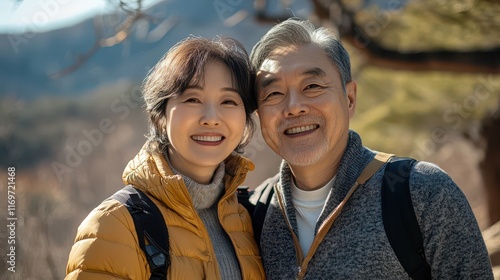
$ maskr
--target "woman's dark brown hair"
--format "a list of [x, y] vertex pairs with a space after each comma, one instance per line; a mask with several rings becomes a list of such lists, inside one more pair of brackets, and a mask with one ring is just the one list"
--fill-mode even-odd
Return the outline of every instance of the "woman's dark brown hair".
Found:
[[246, 125], [243, 137], [236, 150], [240, 151], [250, 140], [255, 128], [251, 115], [256, 110], [256, 104], [252, 97], [255, 75], [251, 68], [247, 53], [243, 45], [236, 40], [229, 38], [216, 38], [212, 40], [198, 37], [189, 37], [173, 46], [151, 70], [143, 84], [143, 95], [149, 119], [149, 132], [147, 136], [150, 149], [158, 147], [161, 152], [165, 152], [169, 142], [166, 130], [166, 106], [169, 98], [174, 98], [182, 94], [191, 82], [199, 82], [204, 76], [204, 69], [207, 64], [214, 61], [220, 61], [228, 67], [232, 75], [233, 84], [242, 98], [246, 114]]

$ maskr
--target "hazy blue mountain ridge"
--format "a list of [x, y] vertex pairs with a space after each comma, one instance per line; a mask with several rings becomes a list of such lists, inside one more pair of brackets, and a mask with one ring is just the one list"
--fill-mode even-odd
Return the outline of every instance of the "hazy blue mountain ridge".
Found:
[[[175, 19], [176, 24], [169, 32], [153, 41], [148, 38], [159, 33], [155, 28], [162, 23], [143, 22], [136, 26], [133, 33], [124, 43], [108, 48], [102, 48], [75, 72], [58, 79], [52, 79], [48, 76], [71, 65], [79, 55], [89, 50], [95, 41], [93, 20], [89, 19], [73, 26], [43, 33], [21, 34], [0, 34], [0, 96], [16, 96], [22, 98], [33, 98], [43, 95], [78, 95], [98, 86], [113, 83], [124, 79], [139, 83], [143, 80], [148, 71], [173, 44], [190, 35], [209, 37], [220, 35], [233, 37], [241, 41], [249, 52], [257, 40], [269, 29], [269, 25], [260, 25], [255, 22], [250, 1], [241, 1], [233, 6], [229, 5], [238, 1], [215, 1], [174, 0], [160, 3], [146, 12], [161, 20], [166, 18]], [[224, 20], [238, 12], [247, 13], [246, 19], [231, 27], [224, 26]], [[116, 15], [103, 15], [102, 22], [111, 22]], [[140, 28], [146, 32], [137, 32]], [[19, 44], [12, 44], [12, 39]]]

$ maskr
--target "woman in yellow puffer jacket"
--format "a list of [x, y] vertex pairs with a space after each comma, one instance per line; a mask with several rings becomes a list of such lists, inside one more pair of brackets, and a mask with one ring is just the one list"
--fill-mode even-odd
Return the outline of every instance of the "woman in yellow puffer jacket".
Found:
[[[167, 272], [167, 279], [264, 279], [264, 272], [257, 245], [254, 240], [250, 216], [243, 206], [237, 203], [236, 189], [244, 180], [248, 171], [254, 168], [252, 162], [237, 153], [249, 140], [255, 127], [250, 116], [256, 107], [250, 96], [254, 80], [246, 52], [240, 43], [232, 39], [209, 39], [190, 37], [172, 47], [150, 72], [143, 85], [143, 94], [149, 119], [150, 130], [147, 142], [134, 159], [129, 162], [123, 174], [123, 184], [130, 184], [146, 193], [161, 211], [168, 229], [170, 245], [169, 252], [171, 262]], [[146, 257], [139, 245], [133, 220], [126, 207], [116, 200], [110, 199], [103, 202], [89, 214], [79, 227], [75, 241], [69, 256], [66, 279], [149, 279], [151, 275]]]

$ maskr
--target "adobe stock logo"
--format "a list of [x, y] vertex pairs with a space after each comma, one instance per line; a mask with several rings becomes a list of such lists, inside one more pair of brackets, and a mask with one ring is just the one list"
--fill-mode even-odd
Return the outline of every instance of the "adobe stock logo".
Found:
[[477, 82], [472, 92], [459, 103], [451, 103], [443, 113], [443, 121], [449, 125], [446, 127], [437, 127], [433, 128], [428, 137], [424, 139], [419, 139], [415, 141], [415, 148], [409, 156], [418, 159], [425, 159], [437, 151], [439, 144], [445, 143], [449, 138], [449, 134], [454, 131], [460, 131], [463, 127], [468, 119], [472, 118], [475, 112], [485, 105], [496, 101], [497, 96], [499, 96], [500, 88], [500, 82], [490, 74], [489, 76], [477, 75]]
[[[114, 132], [116, 128], [117, 121], [110, 118], [102, 118], [98, 123], [98, 127], [89, 130], [85, 129], [82, 130], [76, 145], [66, 145], [64, 148], [65, 151], [64, 162], [52, 161], [51, 166], [59, 182], [62, 182], [65, 174], [71, 173], [74, 169], [81, 165], [85, 158], [89, 156], [94, 150], [104, 142], [106, 136]], [[131, 92], [113, 100], [110, 105], [110, 111], [117, 115], [119, 121], [124, 121], [130, 114], [132, 110], [139, 108], [142, 103], [142, 93], [140, 87], [134, 87]]]
[[239, 23], [248, 16], [248, 12], [242, 8], [237, 7], [242, 4], [244, 0], [213, 0], [213, 5], [220, 19], [225, 26], [229, 27], [233, 27]]

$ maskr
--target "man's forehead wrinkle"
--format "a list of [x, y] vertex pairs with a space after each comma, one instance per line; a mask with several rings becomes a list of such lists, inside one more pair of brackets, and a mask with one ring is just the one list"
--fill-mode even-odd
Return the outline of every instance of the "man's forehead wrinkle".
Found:
[[266, 71], [259, 71], [258, 75], [257, 73], [258, 79], [259, 87], [264, 88], [270, 85], [275, 82], [280, 80], [280, 79], [271, 73]]
[[269, 57], [264, 60], [259, 70], [260, 71], [264, 71], [270, 73], [278, 73], [282, 66], [282, 60], [278, 59], [281, 57], [273, 56], [271, 57]]
[[[309, 65], [300, 61], [287, 61], [285, 57], [283, 60], [279, 61], [275, 59], [273, 60], [265, 61], [260, 69], [257, 74], [262, 78], [259, 79], [266, 80], [270, 79], [274, 80], [278, 79], [278, 76], [285, 74], [291, 74], [296, 77], [307, 76], [318, 77], [322, 77], [326, 76], [326, 72], [319, 67], [313, 65]], [[286, 71], [283, 70], [286, 69]]]
[[308, 69], [307, 69], [302, 73], [303, 75], [312, 76], [319, 76], [321, 77], [326, 76], [326, 72], [322, 69], [319, 67], [313, 67]]
[[279, 68], [286, 59], [286, 57], [293, 53], [297, 51], [298, 47], [296, 46], [290, 45], [292, 46], [283, 46], [276, 49], [271, 52], [263, 61], [260, 67], [261, 70], [265, 70], [267, 71], [272, 70], [267, 67], [272, 66], [277, 69], [271, 72], [279, 72]]
[[282, 69], [282, 60], [279, 60], [277, 56], [270, 56], [264, 60], [257, 74], [257, 80], [260, 87], [263, 88], [270, 85], [275, 82], [280, 80], [279, 74]]
[[259, 88], [264, 88], [272, 85], [275, 83], [280, 83], [286, 81], [294, 83], [307, 78], [319, 77], [323, 78], [327, 76], [325, 69], [313, 61], [318, 58], [313, 53], [311, 59], [307, 59], [309, 53], [312, 51], [311, 48], [316, 46], [302, 46], [302, 48], [280, 48], [272, 52], [262, 63], [257, 74], [257, 80]]

